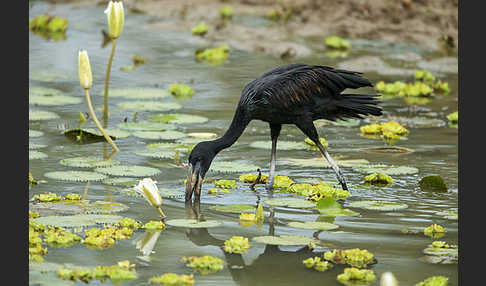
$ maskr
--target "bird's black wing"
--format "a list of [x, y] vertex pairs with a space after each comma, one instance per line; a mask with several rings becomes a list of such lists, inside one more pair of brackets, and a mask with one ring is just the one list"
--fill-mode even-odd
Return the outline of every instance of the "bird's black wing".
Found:
[[340, 93], [347, 88], [357, 88], [367, 86], [372, 86], [371, 82], [367, 79], [362, 77], [361, 73], [337, 69], [325, 66], [313, 66], [301, 64], [291, 64], [279, 67], [264, 74], [246, 86], [243, 91], [242, 101], [251, 104], [271, 105], [276, 108], [289, 109], [304, 105], [314, 105], [321, 102], [332, 102], [341, 98]]

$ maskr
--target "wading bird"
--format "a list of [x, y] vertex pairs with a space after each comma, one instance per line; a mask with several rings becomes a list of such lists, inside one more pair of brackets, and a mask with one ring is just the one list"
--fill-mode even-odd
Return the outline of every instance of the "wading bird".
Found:
[[287, 64], [265, 73], [245, 86], [243, 90], [232, 121], [230, 126], [223, 136], [217, 139], [198, 143], [193, 149], [188, 159], [188, 169], [185, 200], [190, 201], [194, 192], [195, 200], [199, 200], [202, 182], [215, 156], [222, 150], [229, 147], [237, 141], [251, 120], [257, 119], [269, 123], [272, 145], [269, 177], [266, 186], [267, 190], [273, 188], [275, 173], [277, 140], [280, 133], [282, 124], [294, 124], [309, 138], [313, 141], [332, 167], [343, 189], [348, 190], [346, 181], [340, 170], [319, 139], [318, 133], [313, 123], [316, 119], [325, 119], [333, 121], [337, 119], [360, 118], [364, 115], [382, 115], [382, 110], [376, 106], [380, 101], [375, 98], [379, 95], [357, 94], [341, 94], [347, 88], [354, 89], [373, 85], [358, 72], [336, 69], [331, 67], [300, 64]]

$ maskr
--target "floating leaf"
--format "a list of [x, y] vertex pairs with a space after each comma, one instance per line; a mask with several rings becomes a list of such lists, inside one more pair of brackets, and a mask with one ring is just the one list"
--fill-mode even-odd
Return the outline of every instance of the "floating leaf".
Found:
[[218, 221], [212, 220], [204, 221], [200, 221], [193, 219], [174, 219], [166, 221], [166, 224], [170, 226], [180, 227], [193, 228], [201, 228], [216, 227], [222, 225], [222, 223]]
[[36, 222], [43, 225], [63, 227], [82, 227], [99, 224], [115, 224], [119, 222], [122, 217], [117, 215], [109, 215], [89, 214], [84, 215], [60, 216], [44, 216], [33, 220]]
[[260, 168], [261, 167], [259, 167], [255, 165], [242, 163], [234, 162], [216, 161], [211, 164], [209, 171], [216, 172], [226, 173], [241, 172], [246, 172], [255, 171]]
[[456, 209], [454, 210], [447, 210], [441, 211], [434, 213], [437, 215], [442, 216], [447, 219], [454, 220], [458, 220], [458, 210]]
[[365, 182], [371, 184], [384, 185], [388, 185], [392, 183], [393, 182], [393, 178], [390, 176], [386, 174], [380, 172], [376, 172], [374, 173], [369, 175], [365, 177]]
[[266, 244], [277, 245], [288, 245], [286, 246], [295, 245], [309, 245], [309, 243], [318, 243], [318, 242], [315, 238], [302, 236], [282, 235], [280, 236], [263, 236], [253, 237], [253, 241]]
[[192, 30], [192, 34], [194, 35], [198, 35], [202, 36], [206, 34], [208, 32], [209, 28], [205, 23], [199, 23], [199, 24], [193, 27]]
[[314, 203], [304, 199], [296, 198], [272, 198], [274, 199], [269, 199], [264, 201], [264, 203], [273, 206], [280, 206], [294, 208], [310, 208], [315, 207]]
[[350, 49], [351, 45], [350, 45], [349, 41], [345, 40], [342, 38], [338, 36], [330, 36], [325, 39], [325, 44], [328, 48], [335, 49], [342, 49], [347, 50], [345, 49]]
[[156, 143], [151, 143], [146, 146], [147, 150], [151, 150], [166, 151], [173, 151], [186, 152], [190, 151], [191, 147], [191, 146], [185, 144], [166, 142], [158, 142]]
[[321, 212], [321, 216], [333, 217], [338, 216], [354, 216], [359, 215], [359, 213], [352, 211], [348, 209], [343, 209], [342, 207], [334, 198], [330, 197], [326, 197], [319, 200], [316, 205], [317, 209]]
[[209, 139], [217, 137], [217, 135], [216, 133], [204, 132], [192, 132], [194, 133], [189, 133], [187, 134], [188, 136], [200, 139]]
[[104, 174], [112, 176], [116, 176], [137, 177], [150, 177], [160, 173], [160, 170], [151, 167], [132, 165], [134, 166], [121, 165], [109, 167], [101, 168], [96, 168], [95, 171]]
[[106, 176], [105, 175], [94, 172], [88, 171], [56, 171], [52, 172], [49, 172], [44, 174], [44, 176], [52, 179], [68, 181], [86, 182], [89, 181], [100, 181], [106, 178]]
[[201, 116], [194, 115], [188, 114], [172, 113], [168, 113], [170, 114], [158, 114], [147, 117], [149, 121], [174, 124], [189, 124], [204, 123], [208, 121], [208, 118]]
[[[277, 144], [277, 150], [304, 150], [308, 149], [307, 143], [303, 142], [287, 141], [279, 140]], [[267, 149], [271, 150], [272, 146], [272, 141], [254, 141], [248, 146], [255, 148], [263, 149]]]
[[48, 155], [42, 152], [33, 150], [29, 150], [29, 160], [43, 159], [48, 157]]
[[[64, 135], [73, 141], [78, 143], [85, 144], [100, 142], [106, 141], [106, 140], [103, 135], [99, 134], [96, 134], [93, 129], [90, 130], [82, 128], [81, 129], [77, 128], [75, 129], [68, 129], [64, 131]], [[113, 140], [117, 139], [114, 137], [109, 135], [112, 140]]]
[[216, 272], [223, 269], [223, 267], [224, 261], [221, 259], [213, 256], [209, 256], [195, 257], [196, 256], [186, 257], [185, 256], [182, 258], [182, 262], [186, 264], [186, 266], [190, 267], [194, 269], [194, 271], [199, 272], [203, 275], [205, 275]]
[[443, 241], [435, 241], [426, 247], [422, 252], [427, 255], [420, 259], [426, 262], [436, 264], [458, 264], [458, 245], [450, 245]]
[[442, 120], [435, 118], [430, 118], [421, 116], [409, 117], [393, 116], [389, 116], [385, 118], [382, 120], [391, 121], [395, 121], [407, 127], [414, 128], [427, 128], [440, 127], [445, 126], [445, 122]]
[[226, 61], [229, 55], [230, 50], [229, 46], [225, 45], [221, 45], [221, 46], [214, 48], [198, 49], [195, 53], [196, 61], [200, 62], [202, 61], [206, 61], [211, 64], [213, 65], [217, 65], [221, 64]]
[[[278, 161], [282, 164], [287, 164], [304, 167], [328, 168], [331, 168], [331, 166], [327, 160], [321, 157], [314, 158], [305, 159], [289, 158], [284, 158]], [[366, 165], [370, 162], [365, 159], [334, 159], [335, 163], [340, 167], [344, 168], [346, 167], [350, 167]]]
[[248, 242], [248, 238], [247, 238], [240, 236], [232, 236], [232, 238], [224, 242], [224, 251], [228, 253], [233, 253], [242, 254], [246, 253], [251, 246]]
[[29, 204], [29, 210], [39, 212], [43, 216], [49, 215], [66, 214], [80, 214], [84, 213], [84, 207], [90, 203], [86, 200], [74, 201], [63, 200], [53, 202], [42, 202], [33, 204]]
[[[44, 148], [48, 146], [46, 145], [40, 144], [29, 142], [29, 150], [34, 150]], [[30, 160], [30, 156], [29, 154], [29, 158]], [[36, 156], [38, 155], [33, 155]]]
[[400, 210], [408, 208], [408, 205], [404, 203], [395, 202], [387, 201], [378, 201], [368, 200], [364, 200], [362, 201], [355, 201], [348, 204], [348, 207], [352, 207], [366, 209], [370, 210], [387, 211], [391, 211]]
[[367, 285], [373, 283], [376, 279], [376, 277], [373, 271], [374, 270], [364, 269], [360, 269], [352, 267], [350, 268], [345, 268], [343, 273], [338, 275], [337, 279], [340, 283], [345, 285], [348, 286]]
[[216, 205], [209, 207], [213, 210], [222, 212], [237, 213], [246, 213], [255, 212], [256, 208], [254, 206], [246, 204], [232, 204], [230, 205]]
[[129, 207], [126, 205], [121, 203], [109, 201], [95, 201], [97, 202], [87, 204], [84, 208], [84, 212], [88, 214], [104, 214], [120, 212], [127, 210]]
[[117, 165], [121, 163], [118, 161], [110, 160], [106, 160], [101, 157], [87, 156], [82, 156], [80, 157], [76, 157], [64, 159], [60, 160], [60, 164], [65, 166], [72, 167], [90, 168], [103, 167], [107, 167]]
[[82, 102], [82, 99], [77, 97], [62, 95], [32, 95], [30, 96], [29, 97], [29, 104], [43, 106], [57, 106], [74, 104], [78, 104]]
[[422, 191], [445, 192], [447, 192], [447, 187], [443, 179], [439, 176], [427, 176], [422, 178], [419, 182], [420, 187]]
[[164, 98], [169, 96], [169, 94], [166, 90], [154, 88], [126, 88], [122, 89], [110, 89], [108, 93], [110, 97], [120, 98], [135, 99], [157, 99]]
[[170, 190], [168, 189], [159, 188], [160, 193], [163, 198], [181, 198], [185, 196], [185, 192], [183, 191]]
[[160, 159], [170, 159], [174, 158], [176, 152], [171, 150], [147, 149], [149, 150], [145, 150], [134, 152], [134, 154], [142, 156]]
[[175, 286], [179, 285], [184, 286], [190, 286], [194, 285], [194, 278], [193, 274], [187, 275], [183, 274], [179, 275], [172, 273], [168, 273], [159, 276], [155, 276], [150, 279], [151, 284], [157, 284], [169, 286]]
[[215, 187], [218, 187], [226, 189], [233, 188], [237, 188], [237, 184], [235, 180], [229, 180], [221, 179], [219, 180], [215, 180], [214, 183]]
[[444, 276], [432, 276], [416, 284], [416, 286], [447, 286], [447, 284], [448, 278]]
[[167, 111], [174, 110], [182, 108], [182, 106], [178, 103], [169, 102], [151, 101], [124, 101], [126, 102], [121, 102], [116, 105], [125, 110], [149, 111]]
[[[118, 139], [119, 138], [125, 138], [130, 136], [132, 134], [131, 133], [120, 129], [116, 129], [104, 128], [105, 131], [110, 137]], [[98, 129], [90, 128], [82, 128], [83, 132], [86, 132], [100, 136], [104, 136], [103, 135]]]
[[176, 82], [173, 82], [168, 88], [168, 92], [174, 96], [174, 98], [179, 99], [187, 99], [191, 98], [194, 94], [194, 90], [190, 87], [186, 85], [180, 84]]
[[170, 140], [179, 139], [187, 136], [185, 133], [177, 131], [171, 130], [167, 130], [169, 131], [137, 131], [132, 134], [133, 136], [144, 139], [165, 140]]
[[43, 135], [44, 133], [40, 131], [34, 130], [29, 129], [29, 138], [39, 137]]
[[298, 222], [294, 221], [296, 222], [289, 222], [288, 225], [295, 228], [309, 229], [314, 230], [333, 230], [338, 228], [340, 226], [331, 223], [323, 222], [315, 221], [317, 222]]
[[129, 122], [125, 123], [122, 123], [117, 125], [118, 128], [126, 130], [141, 131], [155, 131], [172, 130], [176, 129], [176, 126], [168, 124], [152, 122]]
[[48, 120], [57, 119], [60, 117], [56, 113], [48, 111], [34, 110], [30, 110], [29, 108], [29, 121], [35, 121]]
[[57, 96], [62, 94], [62, 91], [57, 89], [44, 87], [40, 86], [35, 86], [33, 87], [29, 87], [29, 97], [32, 96], [44, 96], [48, 97], [53, 96]]
[[393, 176], [394, 175], [410, 175], [418, 173], [419, 171], [417, 168], [408, 166], [395, 166], [391, 165], [377, 164], [378, 165], [374, 165], [356, 166], [354, 169], [359, 172], [364, 173], [368, 173], [368, 174], [376, 172], [380, 172], [389, 175]]
[[427, 236], [434, 238], [439, 238], [443, 236], [445, 234], [446, 230], [445, 228], [437, 224], [433, 224], [424, 229], [424, 234]]

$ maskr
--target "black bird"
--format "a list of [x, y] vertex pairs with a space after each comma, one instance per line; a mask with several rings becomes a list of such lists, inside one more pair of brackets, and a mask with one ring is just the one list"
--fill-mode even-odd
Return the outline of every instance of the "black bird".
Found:
[[247, 84], [244, 88], [230, 126], [224, 135], [218, 139], [198, 143], [192, 151], [188, 159], [188, 170], [185, 201], [190, 201], [194, 192], [195, 199], [199, 201], [202, 182], [214, 158], [219, 152], [235, 143], [251, 120], [258, 119], [269, 123], [272, 143], [270, 173], [266, 188], [271, 189], [274, 183], [276, 156], [277, 139], [280, 133], [282, 124], [294, 124], [308, 137], [316, 144], [322, 154], [330, 163], [343, 189], [347, 191], [346, 181], [340, 170], [319, 140], [318, 133], [312, 121], [319, 119], [331, 120], [351, 118], [362, 118], [362, 115], [382, 115], [381, 109], [375, 105], [381, 102], [375, 98], [379, 95], [353, 94], [341, 94], [347, 88], [357, 88], [369, 86], [373, 86], [369, 80], [360, 75], [363, 73], [337, 69], [331, 67], [300, 64], [287, 64], [265, 73], [258, 78]]

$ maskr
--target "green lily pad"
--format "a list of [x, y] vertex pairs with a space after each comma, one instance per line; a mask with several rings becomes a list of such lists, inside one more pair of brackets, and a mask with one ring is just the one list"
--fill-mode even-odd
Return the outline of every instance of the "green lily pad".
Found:
[[[278, 161], [279, 163], [305, 167], [328, 168], [332, 168], [328, 161], [324, 158], [320, 157], [315, 158], [304, 159], [292, 158], [284, 158]], [[370, 164], [366, 159], [334, 159], [334, 160], [338, 167], [343, 167], [341, 168], [360, 166]]]
[[173, 151], [188, 152], [190, 149], [192, 147], [185, 144], [166, 142], [159, 142], [155, 143], [150, 143], [145, 147], [149, 150], [162, 150], [160, 151], [167, 150]]
[[29, 129], [29, 138], [33, 138], [42, 136], [44, 133], [40, 131], [34, 130]]
[[182, 138], [187, 136], [185, 133], [177, 131], [171, 130], [167, 130], [169, 131], [137, 131], [132, 134], [133, 136], [144, 139], [165, 140], [173, 140]]
[[44, 67], [44, 69], [32, 72], [29, 73], [29, 79], [38, 81], [47, 82], [68, 81], [74, 81], [77, 79], [77, 75], [72, 74], [71, 72], [63, 71], [54, 71], [50, 69], [45, 69]]
[[36, 110], [30, 110], [29, 108], [29, 121], [36, 121], [49, 120], [61, 118], [56, 113], [48, 111]]
[[255, 171], [261, 167], [251, 164], [242, 163], [234, 162], [216, 161], [211, 164], [209, 171], [216, 172], [227, 173], [242, 172], [246, 172]]
[[237, 213], [246, 213], [255, 212], [256, 208], [254, 206], [246, 204], [232, 204], [230, 205], [214, 205], [210, 207], [213, 210], [222, 212]]
[[85, 206], [84, 210], [86, 214], [104, 214], [120, 212], [127, 210], [129, 207], [126, 205], [121, 203], [109, 201], [96, 201]]
[[44, 176], [52, 179], [68, 181], [84, 182], [91, 181], [100, 181], [106, 178], [106, 176], [102, 174], [94, 172], [88, 171], [56, 171], [52, 172], [49, 172], [44, 174]]
[[409, 117], [393, 116], [389, 116], [385, 118], [381, 118], [376, 121], [380, 122], [395, 121], [406, 127], [415, 128], [426, 128], [441, 127], [446, 125], [446, 122], [440, 119], [434, 118], [430, 118], [421, 116]]
[[330, 126], [328, 125], [343, 127], [355, 127], [360, 125], [360, 120], [358, 119], [351, 119], [341, 120], [331, 121], [323, 119], [322, 120], [318, 120], [314, 122], [316, 126], [316, 127], [325, 126]]
[[48, 202], [41, 202], [33, 204], [29, 204], [29, 211], [37, 212], [42, 216], [64, 214], [84, 214], [84, 207], [90, 203], [86, 200], [73, 201], [67, 200], [60, 200], [62, 201]]
[[311, 243], [316, 243], [318, 242], [315, 238], [302, 236], [282, 235], [280, 236], [263, 236], [253, 237], [253, 241], [266, 244], [275, 245], [284, 245], [288, 246], [295, 245], [307, 245]]
[[74, 104], [78, 104], [82, 102], [82, 99], [77, 97], [62, 95], [32, 95], [30, 96], [29, 97], [29, 104], [43, 106], [57, 106]]
[[348, 216], [356, 216], [360, 214], [351, 210], [342, 208], [341, 204], [338, 203], [334, 198], [330, 197], [326, 197], [319, 200], [316, 205], [317, 208], [321, 214], [322, 217]]
[[29, 97], [32, 96], [57, 96], [62, 94], [62, 91], [57, 89], [39, 86], [35, 86], [33, 87], [29, 87]]
[[183, 191], [178, 191], [170, 189], [159, 188], [159, 190], [161, 194], [162, 198], [181, 198], [185, 196], [185, 192]]
[[118, 161], [110, 160], [106, 160], [101, 157], [87, 156], [82, 156], [80, 157], [76, 157], [64, 159], [60, 160], [60, 164], [65, 166], [72, 167], [88, 168], [107, 167], [117, 165], [121, 163]]
[[288, 225], [295, 228], [309, 229], [314, 230], [322, 230], [326, 231], [327, 230], [333, 230], [339, 228], [339, 226], [331, 223], [323, 222], [315, 221], [317, 222], [300, 222], [294, 221], [296, 222], [289, 222]]
[[187, 134], [188, 136], [193, 137], [199, 139], [209, 139], [216, 138], [218, 135], [216, 133], [206, 132], [192, 132]]
[[369, 174], [373, 173], [378, 172], [384, 173], [391, 176], [396, 175], [409, 175], [416, 174], [420, 171], [417, 168], [408, 166], [398, 166], [379, 164], [374, 165], [358, 166], [357, 165], [354, 169], [361, 173], [365, 173]]
[[157, 131], [172, 130], [176, 129], [176, 126], [168, 124], [151, 122], [131, 122], [127, 123], [122, 123], [117, 125], [118, 128], [126, 130], [139, 131]]
[[222, 225], [222, 223], [214, 220], [202, 221], [198, 221], [194, 219], [174, 219], [166, 221], [166, 224], [170, 226], [180, 227], [193, 228], [201, 228], [216, 227]]
[[145, 150], [134, 152], [134, 154], [142, 156], [160, 159], [170, 159], [174, 158], [176, 152], [171, 150], [147, 149], [149, 150]]
[[160, 173], [161, 171], [155, 168], [143, 166], [131, 165], [133, 166], [121, 165], [109, 167], [101, 168], [97, 168], [93, 171], [112, 176], [117, 176], [138, 177], [148, 177], [153, 176]]
[[152, 115], [148, 117], [148, 120], [151, 121], [163, 123], [178, 124], [189, 124], [204, 123], [208, 121], [208, 118], [201, 116], [194, 115], [188, 114], [172, 113], [170, 114], [160, 114]]
[[429, 263], [438, 264], [458, 264], [458, 249], [457, 245], [449, 245], [443, 241], [435, 241], [426, 247], [423, 252], [426, 256], [421, 258], [421, 260]]
[[138, 184], [139, 180], [138, 178], [130, 177], [117, 177], [115, 178], [108, 178], [103, 181], [103, 183], [111, 185], [119, 186], [124, 187], [130, 187], [134, 186]]
[[456, 209], [454, 210], [447, 210], [441, 211], [434, 213], [437, 215], [442, 216], [447, 219], [454, 220], [458, 220], [458, 210]]
[[124, 101], [126, 102], [121, 102], [116, 105], [125, 110], [149, 111], [165, 111], [176, 110], [182, 108], [182, 105], [181, 105], [177, 103], [170, 102], [150, 101]]
[[42, 152], [33, 150], [29, 150], [29, 160], [43, 159], [48, 157], [48, 155]]
[[361, 201], [355, 201], [348, 204], [348, 208], [349, 207], [359, 208], [371, 210], [386, 211], [391, 211], [400, 210], [408, 208], [408, 205], [403, 203], [394, 202], [388, 201], [380, 201], [365, 200]]
[[29, 150], [34, 150], [43, 148], [47, 147], [47, 145], [39, 144], [31, 142], [29, 142]]
[[122, 217], [117, 215], [110, 215], [88, 214], [83, 215], [59, 216], [45, 216], [34, 219], [34, 221], [38, 223], [43, 225], [63, 227], [84, 227], [99, 224], [115, 224], [119, 222]]
[[[309, 148], [305, 142], [301, 142], [287, 141], [279, 140], [277, 144], [277, 150], [305, 150]], [[272, 142], [270, 141], [254, 141], [248, 146], [255, 148], [263, 149], [267, 149], [271, 150], [272, 146]]]
[[422, 178], [419, 182], [420, 187], [422, 191], [443, 192], [447, 192], [447, 187], [443, 179], [439, 176], [427, 176]]
[[157, 99], [164, 98], [169, 96], [169, 94], [166, 90], [154, 88], [127, 88], [123, 89], [109, 89], [109, 97], [121, 98], [134, 99]]
[[298, 198], [272, 198], [274, 199], [269, 199], [264, 201], [264, 203], [273, 206], [280, 206], [294, 208], [310, 208], [315, 207], [315, 204], [307, 200]]
[[[124, 130], [118, 129], [116, 129], [104, 128], [105, 132], [109, 135], [108, 136], [116, 138], [116, 139], [129, 137], [132, 134], [129, 132]], [[83, 132], [88, 132], [99, 136], [103, 136], [103, 135], [100, 131], [100, 130], [92, 128], [82, 128]]]

